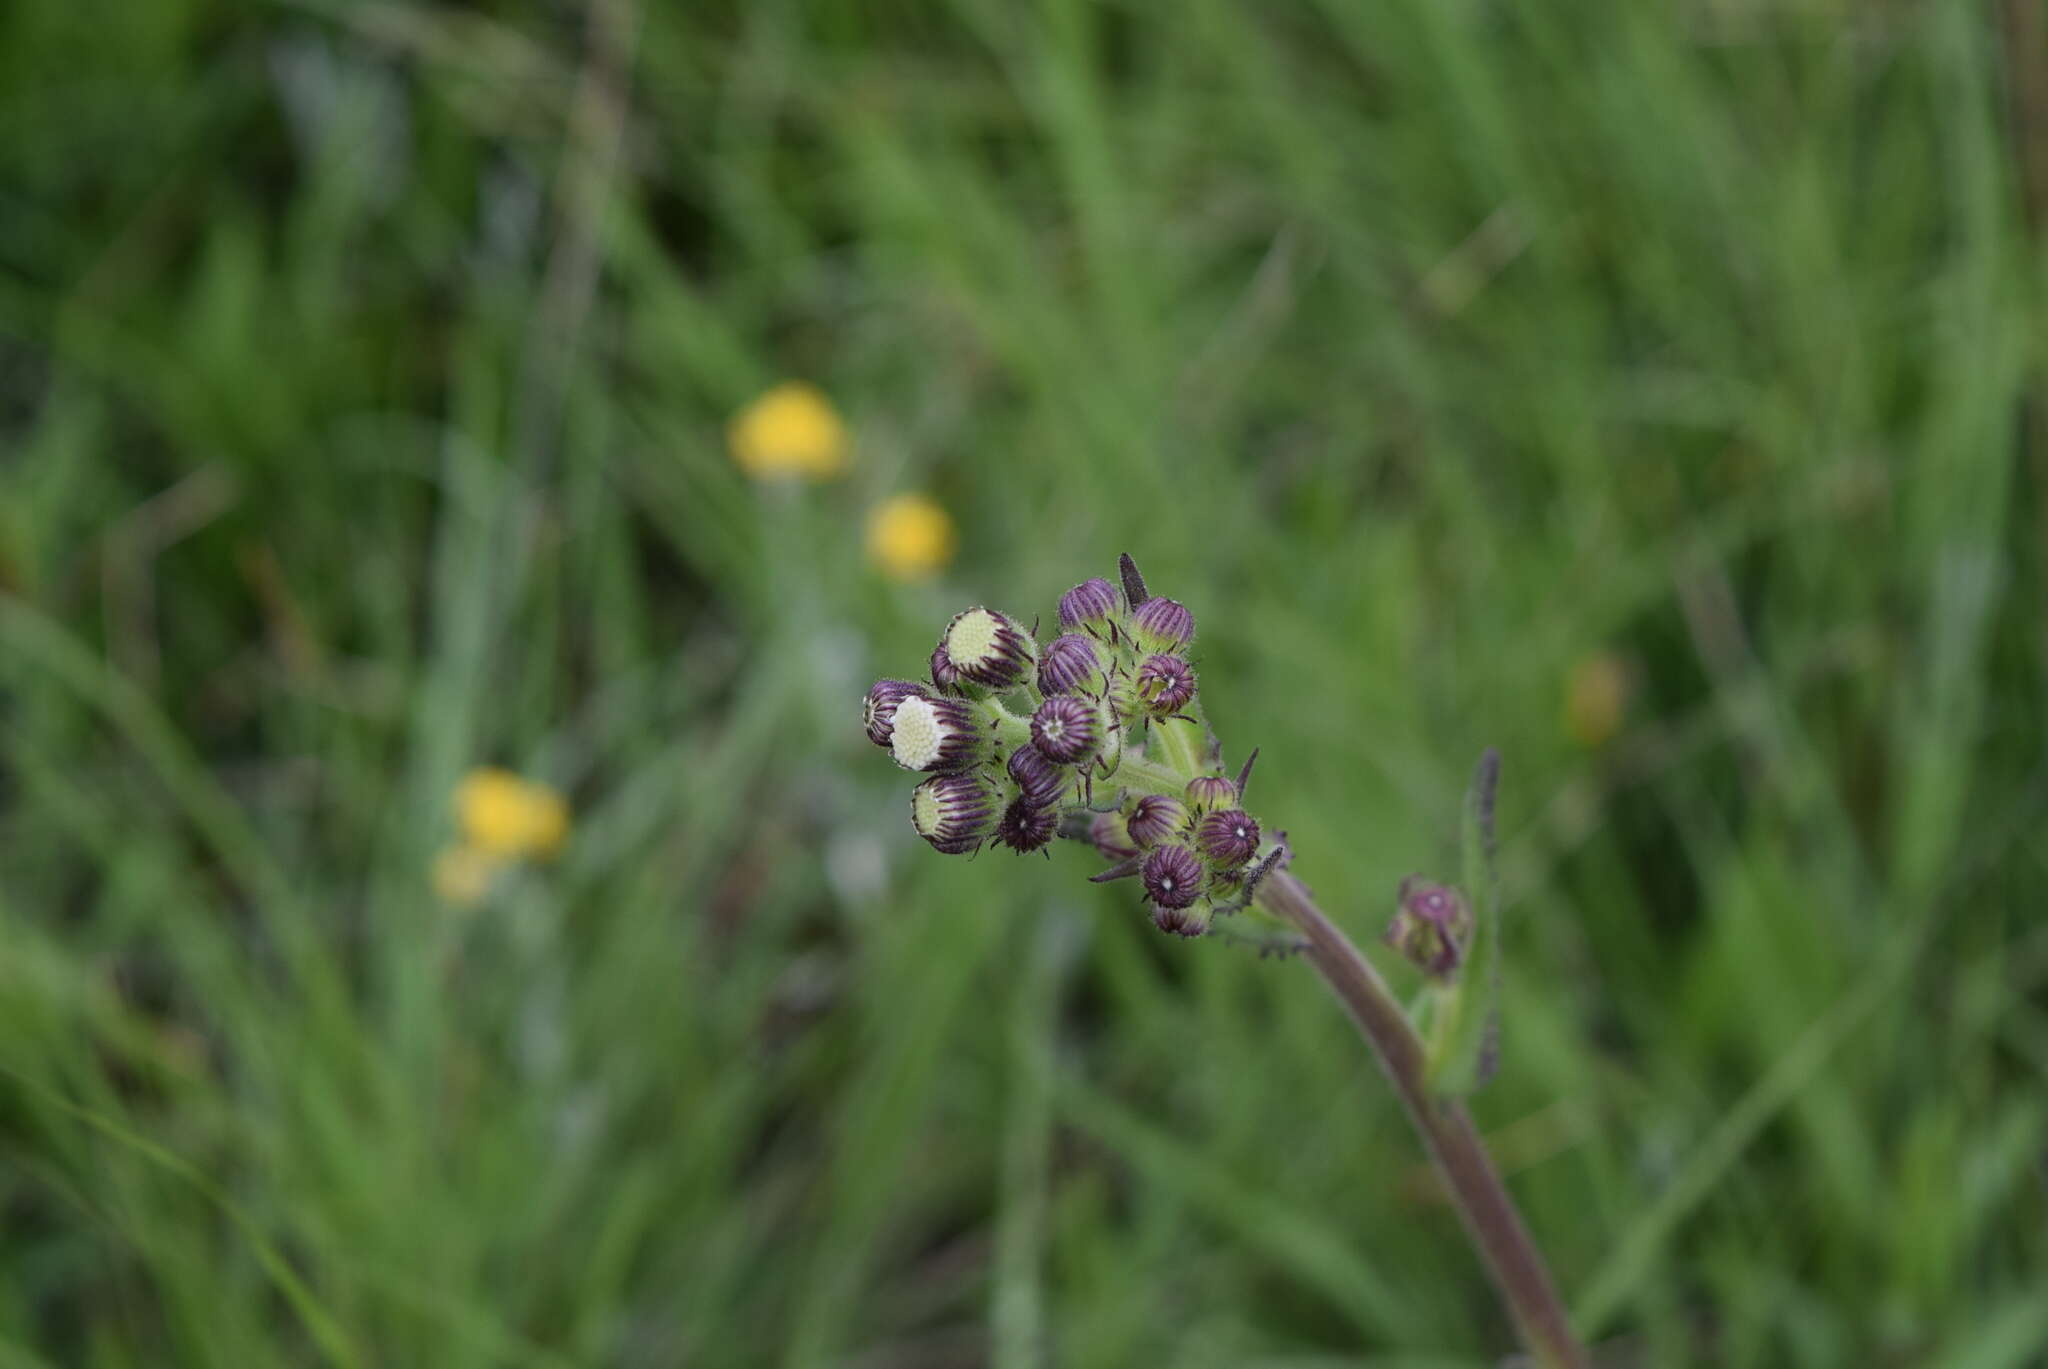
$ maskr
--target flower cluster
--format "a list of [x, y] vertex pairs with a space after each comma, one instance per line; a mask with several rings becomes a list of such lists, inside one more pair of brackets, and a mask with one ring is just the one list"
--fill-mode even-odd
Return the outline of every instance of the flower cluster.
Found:
[[1180, 936], [1201, 935], [1216, 915], [1245, 908], [1276, 851], [1260, 864], [1261, 828], [1240, 803], [1249, 761], [1235, 781], [1221, 773], [1217, 746], [1198, 716], [1196, 671], [1187, 656], [1196, 632], [1192, 613], [1175, 600], [1152, 596], [1127, 556], [1120, 586], [1097, 577], [1063, 594], [1050, 640], [1014, 618], [987, 607], [966, 608], [946, 625], [922, 680], [884, 679], [870, 687], [864, 705], [865, 733], [903, 768], [926, 776], [912, 792], [911, 817], [918, 834], [943, 854], [969, 854], [992, 842], [1021, 853], [1040, 850], [1059, 834], [1090, 842], [1113, 865], [1096, 879], [1139, 877], [1155, 925]]

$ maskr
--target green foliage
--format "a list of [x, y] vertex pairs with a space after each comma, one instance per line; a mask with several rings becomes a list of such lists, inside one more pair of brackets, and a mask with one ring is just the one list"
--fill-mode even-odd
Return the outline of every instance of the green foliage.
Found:
[[[2038, 248], [2019, 212], [1993, 11], [1966, 5], [1310, 3], [641, 6], [616, 181], [577, 7], [157, 1], [0, 10], [0, 1365], [151, 1365], [1483, 1365], [1511, 1340], [1390, 1096], [1302, 965], [1158, 936], [1083, 851], [943, 860], [909, 832], [899, 779], [858, 734], [855, 700], [969, 602], [1029, 615], [1124, 550], [1197, 615], [1203, 707], [1231, 748], [1262, 748], [1254, 799], [1330, 912], [1370, 942], [1403, 874], [1446, 867], [1468, 757], [1501, 747], [1502, 1060], [1473, 1106], [1588, 1332], [1639, 1364], [2026, 1366], [2043, 1358], [2041, 1148], [2048, 1129], [2041, 571]], [[485, 762], [549, 780], [575, 804], [568, 851], [456, 910], [429, 887], [457, 779]], [[858, 438], [845, 480], [796, 490], [750, 486], [723, 450], [728, 415], [792, 374], [834, 396]], [[963, 556], [940, 585], [892, 587], [862, 559], [865, 510], [900, 489], [930, 490], [959, 521]], [[1604, 653], [1632, 686], [1615, 735], [1588, 745], [1559, 722], [1572, 668]]]

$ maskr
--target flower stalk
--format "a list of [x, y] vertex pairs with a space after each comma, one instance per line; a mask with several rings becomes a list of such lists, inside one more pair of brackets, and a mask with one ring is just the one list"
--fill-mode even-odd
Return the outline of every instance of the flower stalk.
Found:
[[1339, 1000], [1373, 1051], [1426, 1146], [1527, 1347], [1545, 1369], [1586, 1369], [1590, 1361], [1574, 1333], [1546, 1266], [1494, 1166], [1468, 1111], [1459, 1100], [1435, 1095], [1427, 1085], [1424, 1044], [1382, 978], [1352, 942], [1325, 916], [1298, 880], [1282, 869], [1261, 883], [1257, 901], [1300, 933], [1305, 941], [1304, 955]]

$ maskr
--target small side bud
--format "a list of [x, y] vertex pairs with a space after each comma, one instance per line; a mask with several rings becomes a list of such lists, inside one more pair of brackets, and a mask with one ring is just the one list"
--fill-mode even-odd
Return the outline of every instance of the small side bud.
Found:
[[1170, 797], [1159, 795], [1143, 795], [1133, 804], [1126, 820], [1126, 829], [1132, 841], [1141, 849], [1149, 849], [1167, 841], [1182, 831], [1187, 819], [1187, 810], [1181, 802]]
[[1201, 820], [1196, 829], [1196, 844], [1205, 858], [1216, 867], [1230, 869], [1244, 865], [1257, 850], [1261, 836], [1259, 824], [1243, 810], [1232, 808], [1212, 812]]
[[927, 697], [924, 685], [901, 680], [883, 679], [871, 686], [864, 700], [864, 725], [867, 736], [876, 746], [890, 747], [895, 712], [899, 703], [906, 697]]
[[1116, 588], [1108, 580], [1097, 577], [1084, 581], [1061, 596], [1058, 608], [1058, 622], [1062, 631], [1098, 629], [1107, 625], [1115, 616], [1120, 606]]
[[1453, 976], [1462, 963], [1471, 932], [1471, 914], [1462, 894], [1455, 888], [1411, 876], [1401, 884], [1398, 909], [1386, 932], [1386, 942], [1426, 973], [1441, 980]]
[[1039, 688], [1045, 694], [1098, 693], [1105, 687], [1106, 677], [1094, 640], [1081, 633], [1070, 632], [1060, 636], [1047, 646], [1041, 656], [1038, 673]]
[[997, 795], [993, 784], [977, 773], [934, 776], [918, 785], [912, 792], [911, 812], [914, 829], [941, 854], [961, 854], [977, 850], [990, 833], [996, 819]]
[[1203, 870], [1193, 851], [1183, 845], [1169, 844], [1156, 847], [1144, 860], [1141, 875], [1148, 898], [1158, 908], [1176, 910], [1189, 908], [1201, 894]]
[[1048, 808], [1058, 804], [1070, 781], [1070, 772], [1048, 759], [1036, 746], [1027, 743], [1017, 746], [1011, 753], [1006, 764], [1007, 774], [1017, 785], [1023, 799], [1033, 807]]
[[974, 607], [955, 616], [948, 625], [940, 644], [947, 660], [965, 681], [995, 690], [1014, 688], [1032, 677], [1036, 664], [1036, 645], [1027, 631], [1004, 615], [983, 607]]
[[1163, 932], [1178, 936], [1189, 938], [1201, 936], [1208, 930], [1207, 910], [1196, 906], [1181, 908], [1171, 908], [1155, 905], [1152, 912], [1153, 925]]
[[1092, 818], [1088, 834], [1089, 840], [1104, 858], [1114, 862], [1119, 862], [1134, 859], [1140, 854], [1139, 848], [1131, 840], [1122, 815], [1118, 813], [1099, 813]]
[[1075, 696], [1054, 695], [1045, 699], [1032, 716], [1030, 727], [1033, 744], [1051, 761], [1063, 765], [1083, 762], [1098, 750], [1104, 730], [1099, 710], [1091, 703]]
[[1132, 635], [1144, 650], [1156, 652], [1179, 652], [1194, 639], [1195, 629], [1193, 614], [1176, 600], [1152, 596], [1137, 606], [1131, 615], [1130, 628]]
[[1039, 850], [1048, 844], [1057, 833], [1058, 817], [1051, 809], [1031, 805], [1020, 795], [1006, 807], [997, 825], [996, 840], [1021, 854]]
[[990, 746], [972, 707], [962, 700], [911, 695], [900, 699], [893, 715], [890, 746], [893, 757], [901, 767], [915, 771], [961, 771], [987, 758]]
[[[1159, 716], [1169, 716], [1180, 713], [1195, 698], [1196, 682], [1194, 668], [1179, 656], [1160, 653], [1148, 656], [1138, 667], [1135, 685], [1138, 699], [1149, 712]], [[1148, 604], [1171, 601], [1151, 600]]]
[[1193, 810], [1205, 812], [1234, 805], [1238, 798], [1238, 787], [1228, 778], [1218, 775], [1198, 776], [1189, 782], [1186, 792], [1188, 804]]

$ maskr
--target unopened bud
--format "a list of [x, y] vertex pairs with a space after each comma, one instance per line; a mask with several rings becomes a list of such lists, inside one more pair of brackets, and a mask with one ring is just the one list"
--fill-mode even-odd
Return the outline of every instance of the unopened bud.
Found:
[[1178, 843], [1158, 846], [1145, 859], [1141, 873], [1148, 898], [1157, 908], [1184, 909], [1193, 904], [1200, 895], [1203, 873], [1200, 863], [1192, 851]]
[[1039, 688], [1044, 694], [1095, 693], [1103, 689], [1106, 679], [1095, 643], [1091, 638], [1081, 633], [1066, 633], [1055, 639], [1042, 653], [1038, 673]]
[[1189, 644], [1195, 635], [1194, 619], [1190, 611], [1175, 600], [1151, 596], [1131, 612], [1130, 632], [1144, 650], [1156, 652], [1177, 652]]
[[1126, 819], [1126, 828], [1133, 842], [1141, 849], [1149, 849], [1177, 835], [1187, 822], [1187, 811], [1184, 805], [1171, 797], [1160, 795], [1143, 795], [1134, 802]]
[[1036, 647], [1029, 633], [1005, 616], [987, 608], [973, 607], [953, 617], [940, 642], [947, 661], [965, 681], [998, 691], [1012, 688], [1031, 678], [1036, 664]]
[[[1135, 686], [1138, 699], [1149, 712], [1163, 717], [1178, 714], [1194, 699], [1196, 691], [1196, 681], [1193, 667], [1180, 657], [1171, 654], [1159, 653], [1148, 656], [1138, 667]], [[1168, 601], [1151, 600], [1148, 604]]]
[[868, 737], [876, 746], [886, 747], [890, 746], [895, 710], [903, 698], [915, 696], [922, 697], [926, 695], [926, 686], [907, 681], [884, 679], [876, 682], [867, 693], [864, 703], [864, 725]]
[[1210, 813], [1199, 822], [1196, 832], [1196, 844], [1206, 859], [1218, 867], [1228, 869], [1240, 866], [1247, 862], [1256, 851], [1260, 841], [1260, 830], [1257, 822], [1241, 809], [1222, 809]]
[[1108, 580], [1097, 577], [1083, 582], [1062, 595], [1058, 607], [1058, 622], [1062, 631], [1098, 629], [1110, 622], [1120, 607], [1118, 591]]
[[912, 792], [912, 822], [918, 833], [941, 853], [958, 854], [978, 849], [995, 823], [998, 798], [993, 784], [978, 773], [937, 775], [918, 785]]
[[1114, 862], [1132, 859], [1140, 854], [1138, 847], [1131, 840], [1122, 814], [1112, 812], [1095, 814], [1090, 823], [1088, 835], [1091, 842], [1104, 858]]
[[1043, 808], [1054, 806], [1062, 796], [1070, 780], [1070, 772], [1050, 760], [1034, 745], [1028, 743], [1017, 746], [1011, 753], [1006, 764], [1007, 773], [1017, 785], [1024, 800], [1032, 806]]
[[1039, 850], [1052, 840], [1057, 831], [1058, 817], [1052, 809], [1030, 805], [1021, 795], [1011, 801], [997, 824], [996, 839], [1019, 854]]
[[1198, 776], [1189, 782], [1186, 793], [1189, 806], [1198, 811], [1206, 811], [1231, 806], [1238, 800], [1238, 787], [1228, 778], [1218, 775]]
[[1462, 894], [1455, 888], [1410, 876], [1401, 884], [1398, 909], [1386, 933], [1386, 942], [1429, 975], [1444, 979], [1453, 975], [1461, 964], [1471, 929], [1471, 915]]
[[958, 771], [985, 759], [991, 747], [972, 705], [961, 700], [910, 695], [899, 700], [892, 719], [891, 752], [898, 765], [913, 771]]
[[1152, 915], [1153, 924], [1160, 930], [1173, 935], [1190, 938], [1203, 935], [1208, 928], [1207, 909], [1193, 905], [1183, 908], [1170, 908], [1154, 904]]
[[1045, 699], [1034, 713], [1030, 725], [1033, 743], [1048, 759], [1060, 764], [1074, 764], [1084, 761], [1096, 752], [1102, 739], [1104, 729], [1099, 710], [1094, 704], [1081, 698], [1067, 695], [1053, 695]]

